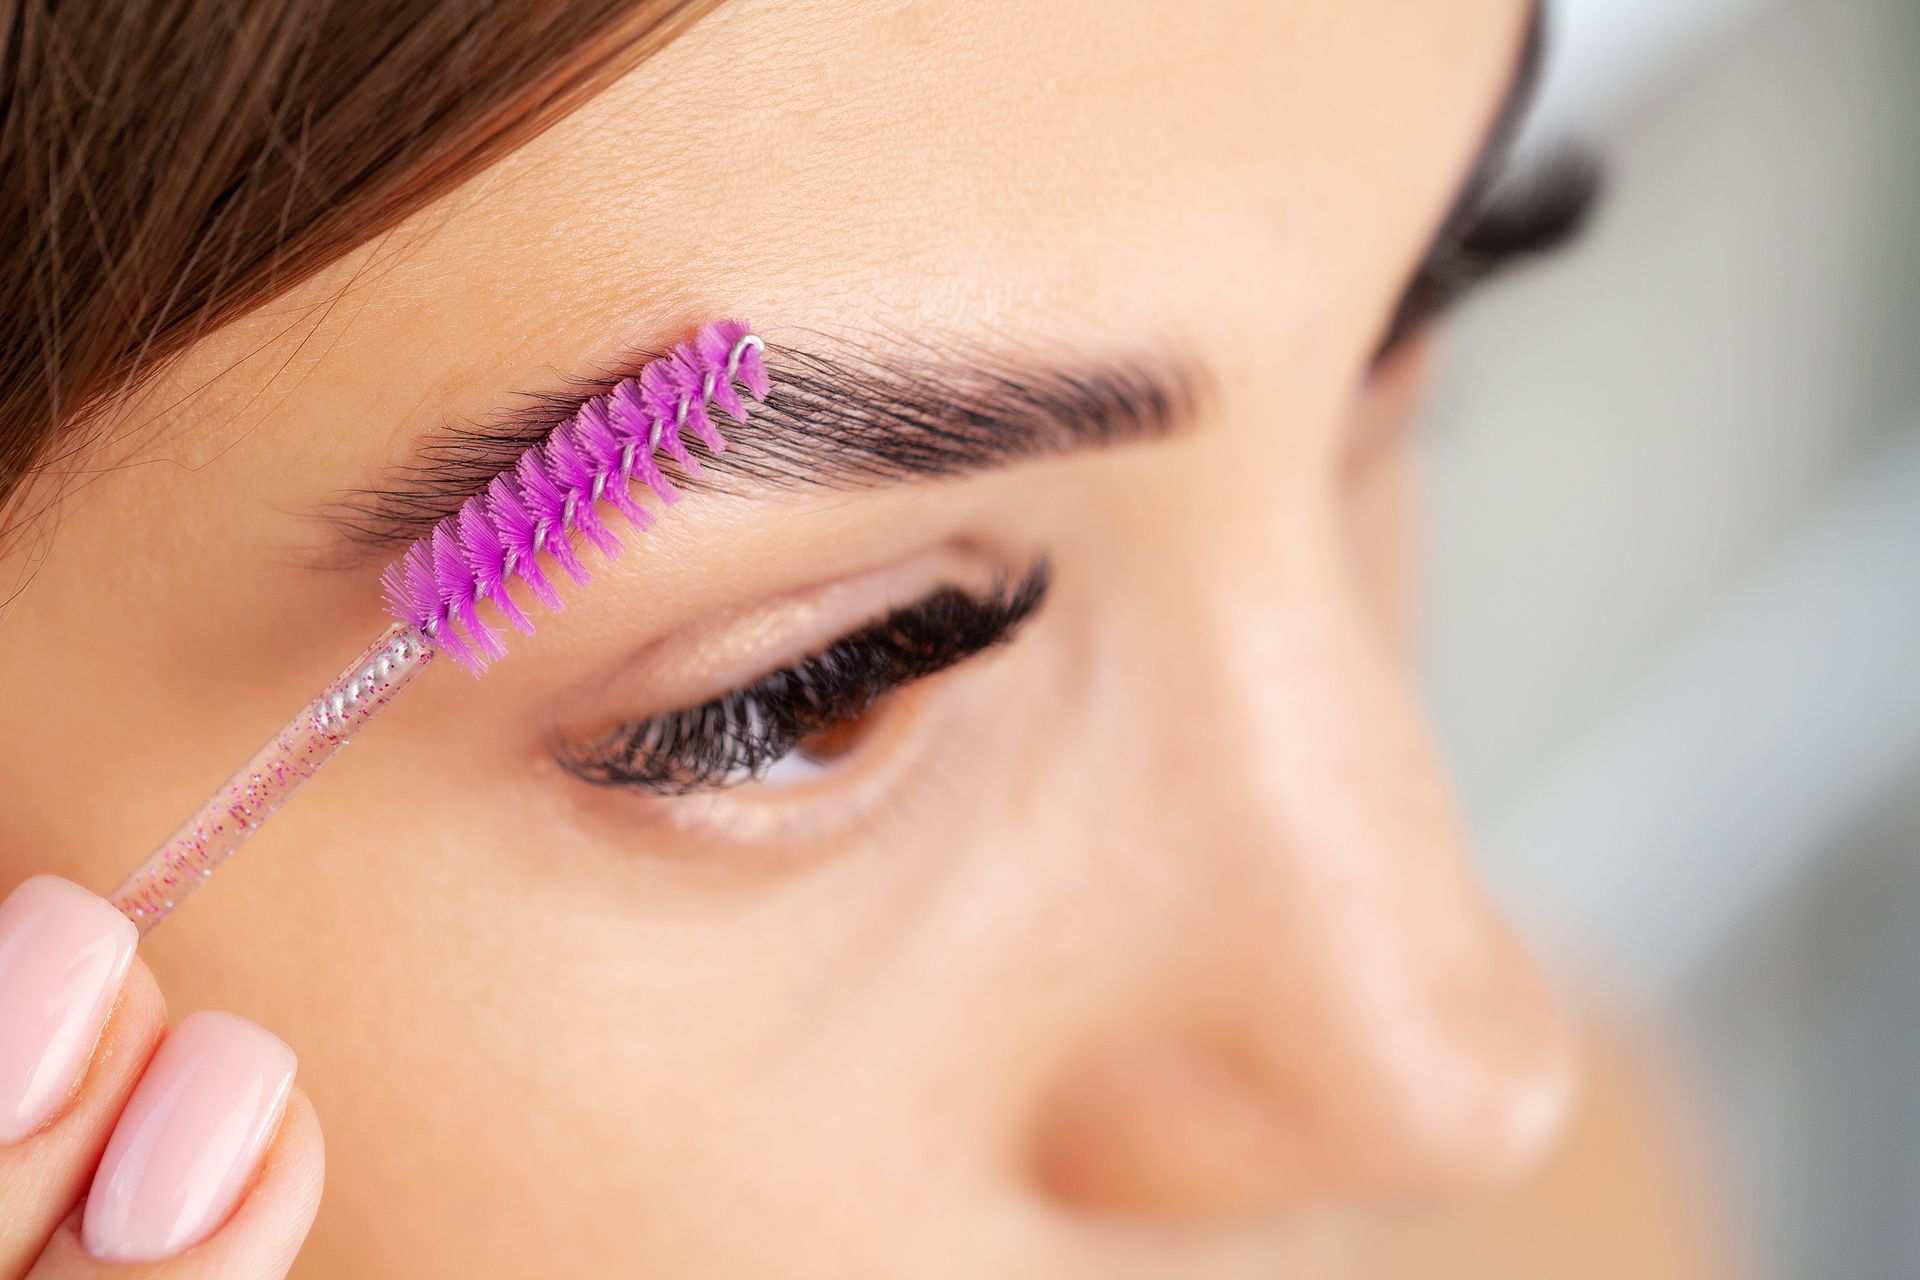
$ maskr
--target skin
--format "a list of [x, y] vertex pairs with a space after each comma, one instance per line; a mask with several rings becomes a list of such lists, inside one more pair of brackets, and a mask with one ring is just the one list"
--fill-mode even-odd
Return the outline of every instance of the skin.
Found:
[[[101, 456], [115, 465], [64, 503], [52, 552], [0, 628], [0, 670], [35, 672], [0, 704], [5, 870], [106, 886], [382, 625], [373, 562], [334, 568], [319, 508], [406, 458], [417, 439], [726, 313], [838, 334], [893, 330], [1076, 355], [1169, 343], [1205, 363], [1199, 416], [1175, 438], [894, 492], [690, 498], [481, 682], [436, 669], [141, 952], [177, 1013], [214, 1006], [256, 1017], [293, 1045], [327, 1137], [327, 1200], [296, 1275], [1177, 1276], [1376, 1275], [1410, 1211], [1477, 1199], [1522, 1177], [1550, 1147], [1571, 1104], [1578, 1056], [1567, 1016], [1481, 894], [1403, 668], [1406, 489], [1396, 428], [1417, 384], [1419, 353], [1372, 372], [1376, 337], [1477, 150], [1510, 77], [1526, 16], [1518, 0], [859, 4], [730, 2], [652, 61], [451, 198], [198, 347], [127, 409]], [[1054, 564], [1052, 596], [1014, 645], [923, 684], [877, 713], [865, 747], [803, 783], [678, 802], [590, 789], [553, 765], [549, 740], [698, 701], [800, 654], [936, 582], [1020, 569], [1039, 552]], [[283, 1133], [274, 1158], [317, 1161], [317, 1139]], [[115, 1024], [158, 1027], [154, 995]]]

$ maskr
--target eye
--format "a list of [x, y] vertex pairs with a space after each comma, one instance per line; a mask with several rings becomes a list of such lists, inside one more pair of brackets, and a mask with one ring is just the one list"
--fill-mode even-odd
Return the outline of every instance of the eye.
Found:
[[696, 706], [625, 723], [586, 743], [557, 745], [554, 754], [564, 769], [585, 782], [669, 797], [716, 791], [752, 782], [790, 786], [816, 779], [857, 753], [889, 710], [890, 694], [1008, 641], [1044, 601], [1050, 573], [1043, 561], [1017, 581], [999, 580], [983, 593], [945, 586], [836, 640], [802, 660]]
[[828, 776], [855, 754], [872, 739], [879, 722], [885, 719], [891, 708], [891, 697], [883, 697], [880, 701], [844, 723], [832, 726], [799, 740], [789, 754], [770, 765], [757, 780], [764, 786], [803, 786]]
[[1600, 200], [1600, 169], [1579, 153], [1569, 153], [1508, 178], [1497, 172], [1473, 179], [1401, 297], [1375, 359], [1376, 369], [1419, 331], [1508, 267], [1549, 254], [1576, 240]]

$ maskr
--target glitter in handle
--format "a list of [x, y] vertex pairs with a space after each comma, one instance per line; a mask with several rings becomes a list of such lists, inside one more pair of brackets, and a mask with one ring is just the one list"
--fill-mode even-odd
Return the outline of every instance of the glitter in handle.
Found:
[[436, 649], [416, 626], [402, 622], [390, 628], [202, 806], [109, 896], [112, 903], [135, 923], [142, 936], [155, 927], [207, 878], [297, 789], [312, 776], [433, 659]]

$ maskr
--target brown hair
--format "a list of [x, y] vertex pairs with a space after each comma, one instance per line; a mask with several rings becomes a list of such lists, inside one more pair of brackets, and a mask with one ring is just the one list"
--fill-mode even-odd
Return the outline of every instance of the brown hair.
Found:
[[[75, 449], [78, 429], [211, 329], [266, 301], [400, 220], [550, 124], [611, 79], [670, 40], [718, 0], [114, 0], [110, 3], [0, 0], [0, 290], [0, 513], [5, 513], [29, 474]], [[0, 539], [19, 528], [25, 515], [0, 517]]]

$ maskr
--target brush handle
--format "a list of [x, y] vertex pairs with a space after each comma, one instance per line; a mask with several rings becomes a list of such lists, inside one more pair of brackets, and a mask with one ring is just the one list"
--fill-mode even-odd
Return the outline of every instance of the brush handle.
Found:
[[415, 625], [398, 622], [380, 637], [240, 769], [108, 896], [144, 936], [166, 918], [190, 893], [213, 874], [261, 824], [433, 660], [436, 648]]

